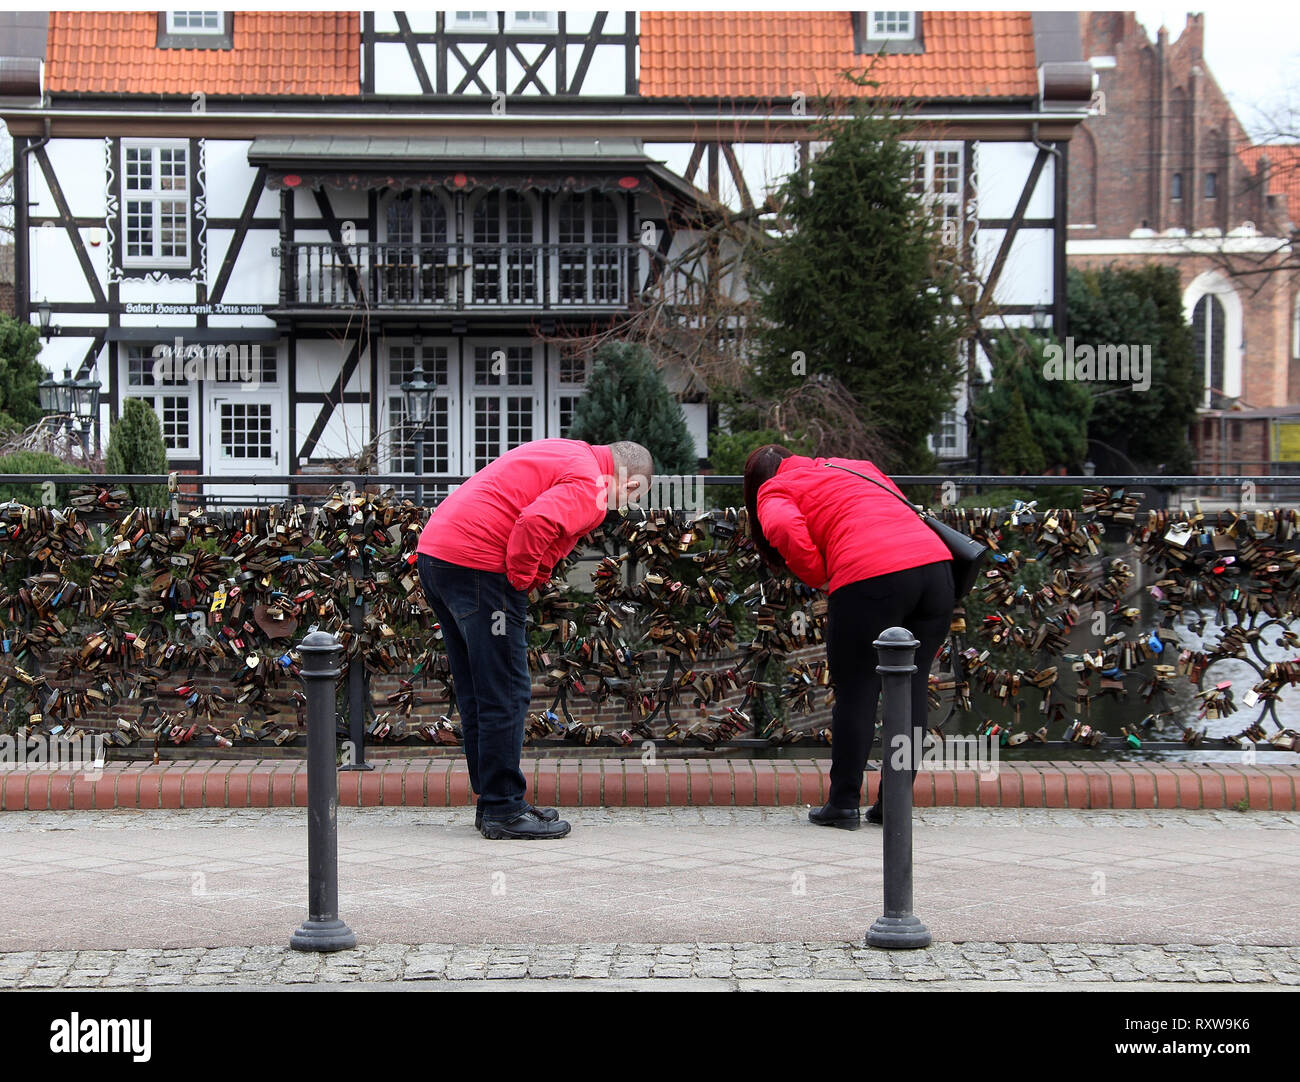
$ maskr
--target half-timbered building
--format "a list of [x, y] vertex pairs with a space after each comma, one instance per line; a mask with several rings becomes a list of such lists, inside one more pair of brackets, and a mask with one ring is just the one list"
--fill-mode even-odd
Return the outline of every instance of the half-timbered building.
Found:
[[[989, 321], [1063, 325], [1068, 141], [1087, 109], [1092, 73], [1082, 61], [1077, 17], [1070, 13], [854, 12], [256, 12], [58, 12], [11, 25], [0, 39], [0, 114], [14, 139], [17, 312], [25, 319], [47, 304], [51, 314], [44, 364], [101, 380], [105, 427], [132, 396], [155, 407], [176, 469], [229, 476], [229, 494], [248, 488], [241, 476], [290, 473], [355, 454], [377, 437], [388, 471], [414, 469], [399, 386], [420, 368], [440, 387], [425, 449], [428, 473], [467, 474], [518, 442], [564, 433], [585, 379], [585, 362], [557, 345], [569, 327], [587, 330], [627, 315], [708, 215], [754, 207], [811, 153], [818, 95], [852, 92], [839, 74], [870, 61], [881, 92], [912, 100], [918, 121], [915, 184], [979, 266]], [[179, 338], [185, 347], [256, 358], [256, 370], [230, 378], [161, 377], [153, 361]], [[964, 407], [957, 401], [935, 443], [950, 458], [965, 454]], [[700, 454], [707, 455], [708, 404], [687, 393], [684, 408]]]

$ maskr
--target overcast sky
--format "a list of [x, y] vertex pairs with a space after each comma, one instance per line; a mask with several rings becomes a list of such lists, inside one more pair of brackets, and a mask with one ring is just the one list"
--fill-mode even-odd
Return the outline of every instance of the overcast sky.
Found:
[[1187, 10], [1205, 12], [1205, 58], [1211, 71], [1229, 99], [1243, 124], [1257, 139], [1269, 134], [1261, 113], [1289, 112], [1293, 119], [1289, 130], [1300, 136], [1300, 42], [1300, 4], [1293, 0], [1202, 0], [1198, 4], [1135, 8], [1139, 20], [1146, 26], [1152, 38], [1162, 22], [1169, 28], [1171, 42], [1182, 32]]

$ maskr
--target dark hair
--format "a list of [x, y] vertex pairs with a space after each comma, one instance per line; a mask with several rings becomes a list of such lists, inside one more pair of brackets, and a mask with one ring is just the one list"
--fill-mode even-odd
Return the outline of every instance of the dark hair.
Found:
[[792, 457], [793, 452], [779, 444], [767, 444], [756, 449], [748, 456], [744, 469], [744, 493], [749, 533], [755, 547], [769, 567], [782, 571], [788, 570], [785, 560], [778, 551], [767, 539], [763, 532], [757, 511], [757, 498], [759, 487], [766, 481], [775, 476], [780, 465], [786, 459]]

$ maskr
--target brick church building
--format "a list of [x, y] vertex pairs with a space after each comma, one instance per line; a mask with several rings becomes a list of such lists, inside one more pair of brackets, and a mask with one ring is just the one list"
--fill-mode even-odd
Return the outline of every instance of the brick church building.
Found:
[[1260, 273], [1275, 263], [1295, 264], [1290, 244], [1300, 210], [1300, 146], [1254, 146], [1203, 58], [1204, 15], [1190, 14], [1176, 41], [1163, 26], [1153, 41], [1132, 12], [1093, 12], [1082, 14], [1084, 52], [1099, 77], [1093, 112], [1071, 144], [1068, 261], [1073, 267], [1137, 266], [1152, 262], [1174, 265], [1180, 274], [1184, 305], [1204, 371], [1204, 400], [1193, 438], [1200, 472], [1300, 472], [1300, 400], [1300, 274], [1293, 268]]

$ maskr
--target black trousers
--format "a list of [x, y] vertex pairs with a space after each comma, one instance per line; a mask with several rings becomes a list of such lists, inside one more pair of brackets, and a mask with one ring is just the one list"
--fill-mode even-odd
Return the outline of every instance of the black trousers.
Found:
[[941, 561], [853, 582], [834, 591], [829, 598], [827, 638], [828, 661], [835, 691], [832, 719], [832, 759], [829, 803], [836, 808], [858, 808], [866, 763], [873, 740], [881, 688], [874, 642], [889, 626], [904, 626], [920, 643], [915, 655], [917, 669], [911, 684], [912, 724], [924, 731], [928, 711], [927, 688], [930, 665], [948, 633], [955, 603], [951, 561]]
[[462, 567], [420, 553], [415, 566], [426, 597], [439, 621], [451, 671], [457, 708], [461, 717], [464, 748], [472, 790], [478, 797], [478, 806], [486, 818], [511, 819], [526, 809], [526, 780], [520, 768], [526, 718], [531, 696], [531, 678], [527, 661], [526, 631], [527, 595], [511, 587], [505, 574]]

